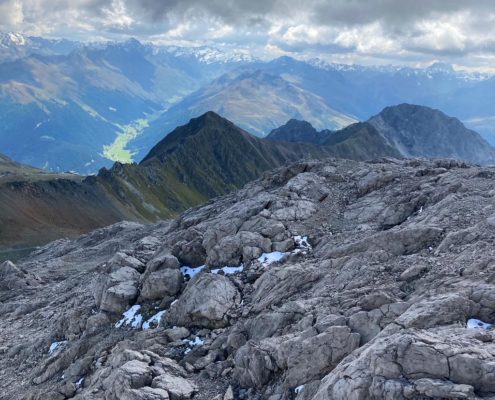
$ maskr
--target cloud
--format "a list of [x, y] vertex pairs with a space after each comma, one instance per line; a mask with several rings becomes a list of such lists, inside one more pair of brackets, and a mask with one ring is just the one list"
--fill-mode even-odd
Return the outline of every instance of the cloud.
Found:
[[0, 0], [0, 26], [14, 26], [22, 23], [24, 17], [22, 7], [20, 3], [15, 0]]
[[114, 0], [0, 0], [0, 29], [81, 39], [116, 39], [135, 36], [142, 40], [156, 40], [162, 43], [203, 44], [222, 45], [250, 49], [254, 52], [268, 57], [281, 52], [307, 57], [318, 56], [341, 60], [420, 63], [432, 58], [467, 64], [492, 62], [495, 57], [495, 2], [491, 0], [365, 0]]

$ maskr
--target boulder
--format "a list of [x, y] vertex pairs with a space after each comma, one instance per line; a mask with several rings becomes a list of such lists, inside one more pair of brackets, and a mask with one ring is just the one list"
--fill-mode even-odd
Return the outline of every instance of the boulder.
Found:
[[136, 258], [132, 256], [122, 252], [118, 252], [107, 262], [110, 271], [115, 271], [122, 267], [129, 267], [135, 269], [138, 273], [143, 273], [145, 269], [145, 264]]
[[28, 274], [23, 271], [10, 261], [6, 261], [0, 264], [0, 290], [6, 291], [9, 290], [19, 290], [24, 289], [37, 285], [37, 280], [32, 276]]
[[241, 231], [235, 235], [223, 237], [208, 253], [207, 264], [213, 267], [236, 266], [242, 262], [248, 262], [258, 257], [264, 252], [271, 252], [271, 243], [270, 239], [264, 237], [258, 233], [245, 231]]
[[198, 275], [189, 282], [184, 291], [177, 302], [171, 306], [170, 310], [167, 316], [167, 321], [173, 325], [189, 327], [202, 327], [211, 329], [224, 327], [229, 324], [229, 314], [240, 304], [241, 296], [239, 292], [229, 278], [218, 274], [211, 274], [207, 273]]
[[167, 269], [180, 269], [180, 264], [177, 258], [168, 252], [164, 252], [157, 255], [152, 258], [146, 265], [146, 272], [150, 273], [156, 271]]
[[136, 300], [138, 293], [138, 288], [140, 275], [136, 270], [130, 267], [123, 267], [113, 272], [103, 280], [101, 285], [97, 284], [95, 285], [96, 289], [95, 297], [98, 302], [99, 299], [99, 306], [102, 311], [119, 314], [123, 312]]
[[309, 381], [323, 377], [326, 373], [330, 371], [346, 356], [358, 347], [360, 342], [360, 335], [356, 333], [352, 333], [350, 328], [342, 326], [334, 326], [329, 328], [325, 332], [308, 337], [302, 335], [294, 338], [282, 341], [277, 350], [275, 358], [278, 365], [287, 371], [284, 373], [286, 388], [295, 387]]
[[164, 269], [148, 274], [142, 286], [140, 297], [144, 300], [155, 300], [162, 299], [166, 296], [174, 296], [179, 292], [183, 281], [183, 277], [179, 269]]
[[314, 379], [320, 378], [335, 367], [343, 358], [359, 346], [360, 338], [359, 334], [351, 332], [348, 327], [340, 326], [333, 326], [323, 333], [319, 333], [311, 329], [298, 334], [291, 334], [274, 338], [265, 339], [257, 343], [250, 341], [238, 350], [235, 356], [235, 376], [242, 387], [261, 387], [269, 380], [275, 372], [283, 374], [285, 388], [294, 387]]
[[419, 398], [473, 399], [473, 392], [489, 393], [493, 391], [495, 386], [493, 378], [494, 364], [490, 355], [495, 349], [492, 343], [481, 344], [474, 337], [467, 335], [465, 329], [451, 328], [435, 333], [415, 330], [401, 331], [381, 338], [360, 349], [354, 356], [345, 360], [323, 380], [314, 400], [334, 399], [338, 400], [349, 399], [363, 400], [371, 398], [391, 398], [400, 400]]
[[180, 376], [176, 376], [169, 374], [163, 374], [153, 379], [152, 386], [153, 388], [157, 388], [165, 390], [168, 394], [171, 400], [186, 400], [192, 398], [197, 391], [198, 390], [195, 384], [184, 378]]

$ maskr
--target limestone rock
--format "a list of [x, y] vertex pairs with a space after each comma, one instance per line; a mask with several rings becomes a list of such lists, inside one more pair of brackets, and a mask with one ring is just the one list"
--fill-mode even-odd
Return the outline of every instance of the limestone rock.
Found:
[[10, 290], [19, 290], [28, 288], [34, 286], [38, 284], [37, 280], [32, 276], [23, 271], [10, 261], [6, 261], [0, 264], [0, 291], [3, 290], [5, 291]]
[[[0, 264], [0, 369], [2, 398], [34, 400], [49, 399], [101, 400], [224, 399], [254, 400], [483, 399], [494, 395], [495, 332], [489, 327], [495, 324], [495, 204], [495, 172], [451, 160], [381, 159], [370, 162], [330, 159], [321, 161], [302, 161], [267, 173], [243, 188], [193, 208], [173, 220], [143, 225], [125, 222], [91, 232], [73, 240], [60, 240], [42, 247], [22, 261]], [[136, 324], [117, 329], [123, 312], [134, 306]], [[260, 253], [288, 252], [279, 262], [257, 262]], [[205, 265], [201, 272], [186, 281], [179, 268]], [[313, 250], [302, 252], [294, 238], [307, 237]], [[214, 273], [215, 268], [241, 265], [243, 269]], [[473, 320], [487, 322], [480, 328], [467, 321]]]
[[241, 297], [239, 292], [227, 277], [217, 274], [201, 274], [191, 280], [177, 302], [171, 308], [167, 317], [168, 322], [174, 325], [190, 327], [220, 328], [229, 325], [229, 313], [240, 304]]
[[150, 273], [145, 279], [141, 291], [141, 298], [144, 300], [155, 300], [164, 298], [166, 296], [175, 296], [179, 291], [183, 281], [183, 277], [181, 273], [178, 269], [165, 269]]
[[120, 314], [129, 307], [137, 297], [138, 293], [138, 287], [140, 275], [136, 270], [130, 267], [123, 267], [113, 272], [106, 278], [103, 284], [101, 295], [97, 294], [97, 298], [101, 296], [100, 304], [100, 310]]

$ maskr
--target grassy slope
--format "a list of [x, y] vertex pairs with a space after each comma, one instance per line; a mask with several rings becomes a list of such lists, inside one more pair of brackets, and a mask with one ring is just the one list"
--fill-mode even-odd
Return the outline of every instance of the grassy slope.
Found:
[[326, 146], [315, 146], [310, 144], [275, 142], [255, 138], [233, 124], [213, 113], [208, 113], [178, 128], [158, 144], [140, 164], [115, 164], [110, 170], [102, 169], [98, 175], [85, 178], [68, 174], [49, 174], [5, 160], [0, 160], [0, 251], [15, 243], [19, 247], [38, 245], [63, 236], [73, 236], [124, 219], [140, 221], [152, 221], [173, 216], [190, 207], [240, 187], [259, 176], [265, 171], [304, 158], [323, 158], [331, 156], [359, 159], [397, 155], [394, 149], [385, 147], [379, 134], [366, 124], [357, 124], [335, 134]]
[[265, 171], [302, 158], [321, 158], [328, 155], [325, 149], [310, 145], [270, 142], [258, 139], [243, 131], [230, 122], [212, 113], [208, 113], [201, 117], [192, 120], [190, 124], [178, 128], [157, 145], [143, 161], [140, 165], [126, 165], [116, 164], [111, 170], [100, 173], [99, 180], [123, 201], [128, 203], [132, 209], [149, 220], [173, 216], [179, 212], [205, 201], [210, 198], [227, 193], [258, 177]]

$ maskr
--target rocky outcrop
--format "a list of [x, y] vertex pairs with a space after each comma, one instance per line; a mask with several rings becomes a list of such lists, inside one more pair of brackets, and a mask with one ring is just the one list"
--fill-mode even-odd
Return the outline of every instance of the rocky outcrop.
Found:
[[167, 319], [172, 325], [178, 325], [188, 327], [220, 328], [228, 325], [233, 312], [240, 303], [241, 297], [238, 291], [228, 278], [217, 274], [203, 274], [190, 281], [180, 298], [170, 309]]
[[22, 290], [23, 289], [33, 288], [39, 283], [35, 276], [29, 274], [19, 268], [13, 263], [9, 261], [6, 261], [0, 264], [0, 291]]
[[490, 170], [449, 160], [424, 161], [387, 159], [366, 163], [338, 160], [300, 162], [267, 174], [238, 191], [186, 212], [176, 220], [150, 225], [120, 223], [79, 238], [51, 243], [17, 265], [5, 262], [0, 268], [2, 279], [0, 293], [0, 393], [7, 399], [172, 399], [217, 400], [488, 399], [494, 396], [495, 250], [493, 246], [495, 209], [495, 185]]

